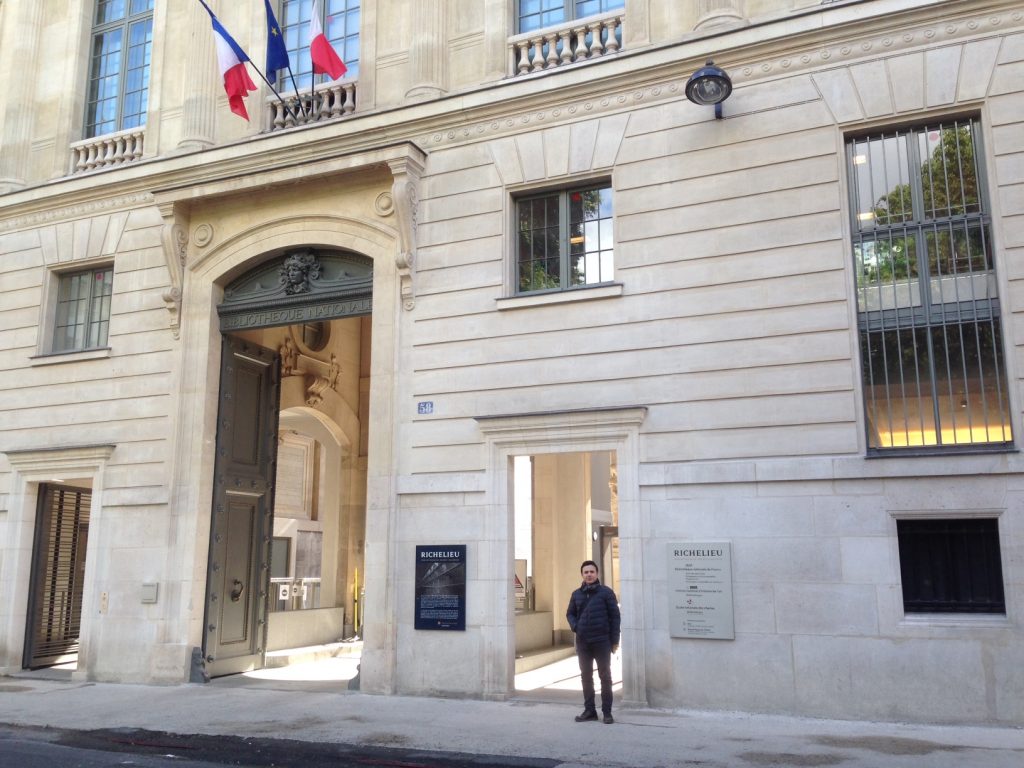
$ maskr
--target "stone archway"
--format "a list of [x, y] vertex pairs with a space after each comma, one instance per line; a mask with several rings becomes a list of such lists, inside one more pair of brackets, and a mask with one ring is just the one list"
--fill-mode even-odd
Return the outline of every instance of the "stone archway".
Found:
[[[346, 254], [365, 266], [372, 265], [372, 280], [365, 274], [372, 313], [372, 341], [369, 446], [368, 483], [380, 485], [380, 479], [394, 476], [393, 445], [395, 441], [394, 406], [398, 382], [393, 363], [402, 326], [406, 322], [401, 303], [401, 280], [396, 260], [398, 238], [395, 230], [376, 222], [320, 213], [267, 221], [224, 239], [218, 246], [207, 249], [189, 244], [196, 253], [184, 261], [181, 307], [182, 360], [179, 369], [175, 464], [172, 485], [175, 540], [168, 554], [168, 571], [181, 573], [181, 587], [167, 603], [168, 636], [177, 641], [166, 646], [166, 653], [187, 659], [200, 644], [203, 631], [202, 611], [207, 573], [205, 543], [210, 537], [209, 517], [197, 511], [208, 507], [212, 494], [213, 436], [216, 432], [216, 373], [219, 363], [220, 318], [216, 312], [229, 287], [241, 278], [269, 268], [273, 259], [304, 249], [324, 253]], [[386, 611], [387, 601], [380, 601], [380, 613], [366, 612], [367, 661], [364, 654], [363, 687], [386, 692], [392, 688], [394, 641]], [[386, 589], [391, 566], [387, 533], [394, 510], [393, 495], [375, 494], [366, 511], [367, 572], [363, 577], [366, 582], [376, 581]], [[317, 302], [299, 300], [289, 308], [316, 311]]]
[[[373, 261], [361, 255], [334, 249], [303, 247], [274, 254], [228, 284], [217, 308], [228, 362], [222, 361], [217, 427], [203, 647], [204, 670], [214, 676], [264, 667], [268, 652], [330, 643], [343, 638], [346, 608], [351, 620], [355, 606], [347, 594], [351, 582], [348, 566], [362, 567], [362, 548], [342, 533], [343, 523], [361, 533], [365, 526], [366, 479], [359, 460], [366, 458], [360, 425], [369, 419], [361, 363], [370, 353], [365, 321], [372, 307]], [[302, 424], [310, 412], [320, 412], [325, 420], [336, 421], [346, 444], [355, 447], [356, 461], [343, 461], [328, 441], [316, 439], [317, 419]], [[324, 491], [340, 477], [350, 497], [343, 506], [337, 486], [332, 495]], [[285, 429], [280, 411], [292, 411], [293, 429]]]

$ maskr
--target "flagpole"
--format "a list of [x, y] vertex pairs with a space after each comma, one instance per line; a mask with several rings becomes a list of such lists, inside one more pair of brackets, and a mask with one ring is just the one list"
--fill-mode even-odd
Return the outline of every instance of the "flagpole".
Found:
[[[256, 72], [268, 86], [272, 92], [278, 99], [290, 115], [297, 120], [298, 116], [292, 107], [290, 107], [273, 85], [266, 77], [260, 69], [249, 58], [248, 62]], [[301, 106], [301, 100], [297, 99], [297, 103]]]
[[[310, 118], [314, 119], [312, 113], [315, 103], [315, 79], [317, 75], [316, 68], [316, 64], [313, 60], [313, 42], [314, 38], [313, 33], [313, 14], [319, 14], [320, 7], [317, 1], [314, 0], [311, 9], [309, 43], [310, 47], [311, 69], [311, 88], [310, 111]], [[318, 19], [318, 24], [322, 24], [322, 19]]]
[[296, 102], [302, 110], [304, 116], [309, 120], [309, 114], [307, 113], [300, 96], [298, 86], [289, 62], [287, 69], [296, 94]]
[[310, 119], [313, 119], [312, 113], [314, 108], [315, 102], [315, 79], [317, 74], [314, 66], [313, 68], [311, 63], [312, 72], [311, 73], [311, 88], [310, 111]]
[[[273, 94], [281, 103], [285, 110], [296, 120], [297, 116], [273, 85], [266, 77], [262, 71], [258, 68], [249, 56], [242, 51], [245, 56], [245, 63], [249, 64], [252, 68], [268, 86]], [[204, 0], [198, 0], [213, 20], [216, 16]]]

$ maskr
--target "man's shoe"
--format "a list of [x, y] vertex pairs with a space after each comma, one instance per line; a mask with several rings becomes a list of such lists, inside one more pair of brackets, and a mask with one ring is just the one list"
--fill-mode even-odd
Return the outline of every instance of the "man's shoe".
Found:
[[610, 713], [603, 715], [603, 722], [606, 724], [612, 724], [614, 723], [614, 719]]
[[575, 721], [578, 722], [594, 721], [598, 720], [598, 714], [594, 711], [585, 711], [579, 715], [575, 717]]

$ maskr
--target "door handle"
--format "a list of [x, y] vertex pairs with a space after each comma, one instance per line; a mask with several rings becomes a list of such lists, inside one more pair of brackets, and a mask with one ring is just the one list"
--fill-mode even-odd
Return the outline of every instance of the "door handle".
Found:
[[239, 579], [234, 579], [232, 589], [230, 595], [232, 601], [237, 603], [240, 599], [241, 595], [244, 590], [244, 585]]

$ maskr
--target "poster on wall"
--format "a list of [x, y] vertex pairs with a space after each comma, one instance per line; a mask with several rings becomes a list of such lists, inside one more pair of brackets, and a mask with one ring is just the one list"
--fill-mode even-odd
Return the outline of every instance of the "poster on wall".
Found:
[[731, 557], [731, 542], [689, 542], [668, 544], [668, 589], [670, 636], [680, 638], [735, 639]]
[[441, 545], [433, 546], [417, 545], [415, 571], [415, 630], [465, 630], [466, 604], [466, 545]]

